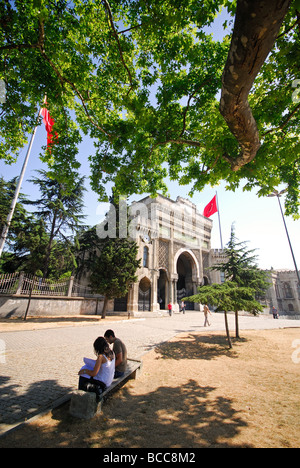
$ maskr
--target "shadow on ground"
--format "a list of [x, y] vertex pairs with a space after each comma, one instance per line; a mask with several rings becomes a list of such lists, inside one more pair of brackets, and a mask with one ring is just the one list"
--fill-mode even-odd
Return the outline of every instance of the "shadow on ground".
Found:
[[[157, 359], [166, 359], [179, 360], [183, 359], [208, 360], [216, 359], [221, 356], [225, 355], [232, 358], [237, 358], [239, 353], [234, 349], [229, 349], [226, 337], [227, 336], [215, 334], [201, 335], [191, 334], [181, 339], [176, 336], [176, 341], [172, 341], [160, 344], [154, 349], [157, 354]], [[244, 338], [237, 339], [239, 340], [232, 339], [236, 347], [238, 344], [248, 341]]]
[[247, 425], [239, 412], [234, 409], [230, 398], [225, 398], [213, 395], [215, 388], [208, 386], [201, 387], [191, 378], [183, 387], [161, 387], [144, 395], [132, 395], [127, 387], [108, 401], [104, 407], [103, 413], [89, 421], [78, 420], [69, 415], [68, 411], [69, 403], [52, 411], [52, 419], [51, 424], [46, 426], [32, 425], [23, 428], [0, 440], [0, 447], [74, 447], [115, 448], [191, 448], [218, 447], [223, 448], [238, 447], [233, 441], [234, 437]]
[[[10, 377], [4, 376], [0, 376], [0, 424], [5, 424], [12, 425], [26, 420], [43, 411], [48, 408], [50, 408], [54, 401], [64, 396], [71, 390], [70, 387], [65, 387], [58, 384], [56, 380], [48, 380], [38, 381], [30, 385], [26, 391], [20, 395], [18, 392], [18, 385], [14, 385], [10, 383]], [[49, 388], [51, 391], [48, 400], [46, 395], [49, 394]]]

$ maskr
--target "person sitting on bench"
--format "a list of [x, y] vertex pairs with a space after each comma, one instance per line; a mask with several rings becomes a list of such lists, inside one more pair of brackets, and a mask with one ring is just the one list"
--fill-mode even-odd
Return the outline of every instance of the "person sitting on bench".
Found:
[[115, 337], [115, 334], [113, 330], [107, 330], [104, 335], [105, 338], [109, 344], [113, 344], [113, 350], [115, 354], [116, 358], [115, 369], [115, 373], [114, 378], [118, 378], [123, 376], [126, 370], [127, 366], [127, 350], [125, 345], [120, 339]]
[[89, 392], [93, 392], [100, 396], [102, 392], [104, 392], [106, 388], [110, 386], [113, 380], [115, 371], [115, 354], [110, 348], [105, 338], [103, 337], [98, 337], [94, 343], [94, 350], [97, 357], [96, 361], [94, 360], [84, 358], [85, 366], [82, 367], [78, 373], [79, 377], [79, 382], [78, 389]]

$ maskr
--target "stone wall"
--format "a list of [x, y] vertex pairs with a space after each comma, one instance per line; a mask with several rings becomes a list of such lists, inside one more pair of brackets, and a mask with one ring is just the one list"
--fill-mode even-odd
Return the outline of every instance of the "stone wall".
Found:
[[[49, 296], [43, 297], [36, 297], [32, 296], [28, 313], [29, 316], [67, 316], [90, 315], [96, 315], [96, 306], [97, 308], [97, 315], [101, 315], [103, 306], [103, 301], [99, 300], [97, 305], [97, 299], [83, 298], [78, 297], [74, 298], [60, 297], [53, 297]], [[25, 314], [29, 298], [28, 296], [6, 295], [0, 295], [0, 318], [23, 317]]]

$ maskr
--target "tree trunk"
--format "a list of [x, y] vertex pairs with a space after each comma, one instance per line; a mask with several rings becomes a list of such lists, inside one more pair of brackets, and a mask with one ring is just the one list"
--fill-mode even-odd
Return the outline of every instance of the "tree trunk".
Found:
[[230, 336], [228, 322], [227, 313], [225, 310], [224, 314], [225, 320], [225, 325], [226, 331], [229, 347], [231, 350], [232, 346], [231, 338]]
[[108, 304], [108, 300], [107, 296], [105, 296], [103, 308], [102, 313], [102, 319], [105, 319], [106, 317], [107, 306]]
[[24, 317], [23, 318], [24, 321], [26, 321], [28, 313], [30, 306], [32, 294], [33, 289], [34, 285], [35, 277], [35, 273], [32, 278], [32, 283], [30, 287], [29, 297], [28, 300], [27, 306]]
[[239, 333], [239, 320], [238, 311], [235, 311], [235, 322], [236, 334], [236, 338], [240, 339], [238, 338], [240, 338]]
[[284, 19], [291, 4], [291, 0], [238, 0], [234, 28], [231, 45], [224, 71], [222, 81], [223, 85], [220, 103], [220, 111], [227, 123], [229, 128], [241, 146], [241, 154], [236, 158], [224, 157], [230, 162], [232, 171], [236, 171], [254, 159], [261, 145], [260, 138], [257, 125], [248, 101], [248, 96], [257, 75], [274, 45]]

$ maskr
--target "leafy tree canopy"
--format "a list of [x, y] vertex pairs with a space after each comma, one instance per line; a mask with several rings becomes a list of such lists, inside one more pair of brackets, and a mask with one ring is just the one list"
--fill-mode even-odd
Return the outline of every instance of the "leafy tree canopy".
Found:
[[224, 262], [214, 265], [211, 269], [223, 272], [227, 281], [231, 281], [242, 287], [249, 287], [254, 289], [257, 295], [261, 297], [264, 296], [266, 290], [270, 287], [270, 283], [268, 280], [268, 274], [264, 271], [259, 269], [256, 262], [257, 258], [255, 254], [255, 250], [247, 250], [247, 242], [239, 242], [236, 236], [234, 225], [233, 223], [231, 230], [230, 240], [225, 247], [224, 252]]
[[[55, 180], [49, 179], [45, 171], [38, 171], [39, 176], [31, 181], [39, 186], [41, 194], [41, 199], [31, 201], [24, 195], [20, 193], [8, 234], [6, 249], [0, 259], [0, 271], [4, 273], [24, 270], [23, 271], [33, 274], [42, 269], [44, 274], [56, 280], [63, 274], [71, 274], [77, 265], [75, 255], [79, 248], [77, 235], [84, 229], [82, 222], [84, 217], [81, 213], [83, 206], [84, 178], [80, 178], [72, 188], [67, 190]], [[7, 182], [0, 176], [0, 228], [2, 232], [16, 187], [16, 178]], [[38, 210], [34, 213], [26, 211], [24, 207], [28, 205], [36, 206]]]
[[84, 183], [84, 177], [76, 179], [73, 185], [68, 187], [54, 179], [50, 178], [45, 170], [37, 171], [39, 177], [32, 178], [31, 182], [39, 186], [41, 198], [33, 201], [25, 201], [25, 203], [38, 207], [35, 216], [43, 221], [48, 237], [47, 247], [43, 250], [45, 255], [42, 269], [45, 277], [47, 276], [50, 263], [51, 255], [56, 252], [55, 257], [63, 259], [66, 257], [72, 257], [75, 268], [76, 264], [74, 253], [74, 240], [76, 242], [76, 234], [80, 232], [82, 228], [82, 222], [85, 217], [82, 213], [83, 207], [83, 195], [85, 190]]
[[93, 259], [89, 259], [87, 263], [90, 267], [90, 286], [94, 292], [104, 295], [105, 299], [102, 313], [102, 317], [105, 318], [107, 305], [108, 300], [125, 297], [128, 292], [130, 286], [138, 280], [136, 273], [141, 264], [141, 260], [137, 258], [138, 251], [138, 247], [136, 243], [127, 239], [110, 239], [98, 243], [100, 247], [100, 255], [95, 255]]
[[[105, 186], [108, 181], [113, 181], [119, 192], [125, 194], [167, 192], [164, 180], [167, 175], [181, 184], [193, 183], [192, 193], [226, 179], [229, 189], [235, 190], [242, 182], [246, 191], [257, 187], [259, 195], [263, 197], [283, 182], [288, 186], [286, 213], [297, 216], [299, 204], [299, 96], [298, 89], [300, 54], [299, 40], [300, 0], [264, 1], [252, 0], [183, 0], [179, 2], [172, 0], [75, 0], [71, 2], [64, 0], [0, 0], [0, 79], [5, 81], [6, 99], [0, 106], [0, 157], [11, 163], [25, 143], [36, 122], [37, 109], [47, 93], [48, 107], [53, 118], [58, 137], [52, 149], [41, 156], [50, 168], [50, 173], [59, 180], [73, 180], [78, 170], [77, 149], [83, 132], [95, 141], [95, 152], [89, 156], [92, 172], [92, 186], [102, 200], [106, 199]], [[207, 32], [223, 6], [235, 19], [234, 28], [220, 41]]]

